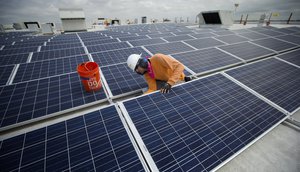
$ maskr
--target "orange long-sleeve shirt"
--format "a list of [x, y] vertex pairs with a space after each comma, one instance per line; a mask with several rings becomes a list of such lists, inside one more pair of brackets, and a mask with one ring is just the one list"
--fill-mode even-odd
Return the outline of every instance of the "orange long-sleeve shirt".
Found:
[[168, 83], [173, 86], [176, 82], [183, 80], [185, 76], [183, 72], [184, 68], [183, 64], [176, 60], [166, 55], [160, 54], [155, 54], [155, 55], [150, 58], [149, 58], [152, 68], [154, 74], [154, 78], [151, 78], [149, 74], [147, 72], [144, 76], [148, 84], [148, 91], [144, 93], [147, 94], [157, 90], [156, 80], [166, 81]]

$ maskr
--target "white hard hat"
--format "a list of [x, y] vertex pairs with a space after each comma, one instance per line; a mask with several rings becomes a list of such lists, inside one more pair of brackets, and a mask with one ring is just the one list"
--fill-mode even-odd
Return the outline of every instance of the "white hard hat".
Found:
[[129, 68], [130, 68], [134, 71], [139, 60], [141, 56], [142, 55], [136, 54], [132, 54], [128, 57], [127, 62], [127, 64]]

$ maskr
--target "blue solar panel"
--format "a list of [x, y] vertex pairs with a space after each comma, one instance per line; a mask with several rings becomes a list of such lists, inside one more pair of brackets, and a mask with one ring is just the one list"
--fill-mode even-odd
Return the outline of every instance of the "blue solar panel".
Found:
[[131, 46], [125, 42], [118, 42], [116, 43], [111, 43], [103, 44], [92, 46], [87, 46], [87, 48], [90, 54], [91, 53], [100, 52], [105, 51], [119, 49], [124, 48], [128, 48]]
[[44, 60], [48, 60], [58, 58], [73, 56], [80, 55], [84, 55], [86, 54], [83, 47], [79, 47], [81, 48], [73, 48], [57, 50], [47, 51], [33, 53], [32, 57], [31, 62]]
[[39, 129], [4, 140], [0, 149], [1, 170], [6, 171], [94, 171], [145, 171], [142, 164], [121, 121], [115, 106], [111, 106], [87, 114]]
[[100, 67], [121, 63], [125, 63], [126, 62], [128, 57], [132, 54], [142, 54], [142, 57], [150, 57], [150, 56], [145, 50], [140, 47], [136, 47], [134, 48], [129, 48], [117, 50], [111, 51], [101, 52], [92, 54], [92, 56], [95, 62], [99, 64]]
[[197, 34], [192, 34], [190, 35], [197, 38], [201, 38], [212, 37], [217, 36], [215, 34], [211, 33], [199, 33]]
[[88, 56], [84, 55], [85, 56], [79, 56], [69, 57], [57, 59], [41, 61], [29, 63], [20, 64], [20, 65], [17, 72], [15, 77], [13, 83], [16, 83], [26, 81], [43, 78], [58, 75], [70, 73], [76, 71], [77, 67], [78, 64], [89, 61], [89, 60]]
[[275, 36], [284, 35], [284, 33], [274, 31], [270, 30], [265, 30], [267, 29], [263, 30], [257, 30], [256, 32], [270, 36]]
[[228, 65], [232, 65], [234, 64], [241, 63], [242, 61], [234, 57], [215, 48], [211, 48], [209, 49], [192, 51], [192, 52], [181, 53], [173, 55], [171, 56], [173, 57], [184, 64], [186, 66], [193, 71], [193, 72], [198, 73], [206, 72], [222, 68], [228, 67]]
[[20, 48], [8, 49], [6, 50], [4, 49], [0, 51], [0, 56], [4, 56], [8, 55], [19, 54], [32, 52], [36, 52], [37, 51], [37, 47], [31, 47], [27, 48]]
[[136, 36], [128, 37], [118, 38], [122, 41], [127, 41], [136, 40], [145, 39], [149, 39], [149, 37], [142, 35], [144, 36]]
[[299, 45], [300, 45], [300, 36], [289, 35], [285, 35], [283, 36], [275, 37], [277, 38], [285, 41]]
[[297, 65], [300, 66], [300, 50], [297, 50], [290, 52], [277, 56], [280, 58], [289, 62]]
[[185, 42], [190, 45], [198, 49], [208, 48], [209, 47], [213, 47], [225, 44], [215, 39], [211, 38], [202, 38], [204, 39], [199, 39], [184, 41]]
[[127, 65], [128, 64], [122, 63], [124, 64], [119, 64], [111, 66], [103, 67], [102, 66], [101, 70], [107, 82], [109, 88], [114, 96], [126, 93], [133, 91], [140, 90], [147, 87], [147, 84], [143, 76], [141, 76], [136, 73], [130, 69]]
[[235, 43], [248, 41], [248, 39], [237, 35], [228, 35], [224, 36], [219, 36], [214, 38], [218, 38], [216, 39], [220, 40], [229, 44], [231, 44]]
[[232, 45], [227, 45], [219, 47], [219, 48], [232, 54], [247, 61], [249, 60], [253, 60], [258, 58], [262, 58], [268, 56], [273, 55], [276, 53], [272, 51], [256, 45], [252, 44], [248, 42], [243, 42], [245, 43], [241, 43]]
[[0, 66], [7, 65], [17, 64], [22, 63], [26, 63], [28, 59], [29, 54], [27, 53], [24, 54], [10, 55], [0, 58]]
[[145, 46], [145, 48], [149, 50], [152, 54], [162, 53], [163, 54], [172, 54], [182, 52], [194, 50], [194, 49], [185, 44], [181, 42], [175, 42], [173, 43], [169, 43], [153, 45]]
[[159, 38], [155, 38], [153, 39], [147, 39], [139, 40], [129, 41], [130, 44], [134, 46], [138, 46], [149, 45], [154, 44], [165, 43], [167, 42]]
[[262, 61], [235, 69], [225, 72], [239, 81], [257, 92], [272, 101], [286, 110], [292, 112], [300, 106], [300, 69], [296, 67], [276, 59], [270, 59]]
[[79, 41], [78, 43], [66, 44], [49, 45], [45, 46], [41, 46], [41, 50], [39, 51], [47, 51], [52, 50], [65, 49], [77, 47], [82, 47], [82, 45]]
[[156, 93], [123, 102], [126, 109], [156, 165], [160, 171], [210, 171], [246, 146], [273, 126], [284, 120], [285, 115], [279, 111], [223, 76], [219, 74], [199, 80], [196, 80], [180, 86], [174, 87], [171, 93], [165, 95], [160, 93]]
[[229, 35], [236, 34], [234, 32], [227, 30], [223, 30], [221, 31], [213, 32], [213, 33], [221, 36], [224, 35]]
[[0, 107], [1, 105], [0, 113], [0, 117], [1, 121], [0, 124], [1, 128], [23, 122], [27, 122], [32, 119], [36, 120], [40, 117], [44, 117], [51, 114], [69, 109], [90, 103], [97, 101], [106, 101], [106, 95], [102, 89], [98, 92], [93, 92], [89, 93], [85, 92], [83, 87], [79, 76], [76, 71], [76, 73], [74, 73], [58, 76], [27, 82], [6, 86], [0, 87]]
[[170, 36], [174, 36], [174, 34], [173, 34], [169, 32], [170, 33], [153, 34], [149, 33], [148, 37], [149, 36], [152, 38], [167, 37]]
[[194, 38], [188, 35], [181, 35], [177, 36], [165, 37], [163, 38], [169, 42], [172, 42], [185, 40], [189, 40], [194, 39]]
[[249, 39], [253, 40], [265, 38], [269, 37], [269, 36], [262, 34], [261, 34], [254, 32], [249, 32], [247, 33], [241, 33], [240, 35]]
[[173, 30], [173, 34], [178, 35], [184, 35], [189, 34], [193, 34], [196, 32], [191, 31], [187, 31], [177, 32], [175, 29], [175, 33]]
[[287, 42], [272, 38], [268, 38], [266, 39], [262, 39], [254, 41], [250, 41], [254, 43], [262, 46], [273, 50], [279, 52], [286, 51], [290, 49], [296, 48], [297, 46], [296, 44], [288, 43]]
[[6, 85], [7, 82], [14, 68], [14, 65], [10, 65], [6, 66], [1, 66], [0, 69], [0, 86]]
[[116, 39], [99, 39], [101, 40], [96, 40], [90, 41], [92, 40], [86, 41], [84, 41], [84, 45], [87, 46], [95, 45], [109, 43], [120, 42]]

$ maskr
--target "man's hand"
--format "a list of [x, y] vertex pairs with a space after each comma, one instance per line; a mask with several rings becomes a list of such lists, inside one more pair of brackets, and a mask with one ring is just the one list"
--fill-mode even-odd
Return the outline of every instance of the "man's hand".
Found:
[[169, 93], [169, 91], [170, 91], [172, 86], [168, 83], [165, 83], [163, 87], [162, 85], [161, 91], [160, 89], [161, 93], [166, 94], [164, 93]]

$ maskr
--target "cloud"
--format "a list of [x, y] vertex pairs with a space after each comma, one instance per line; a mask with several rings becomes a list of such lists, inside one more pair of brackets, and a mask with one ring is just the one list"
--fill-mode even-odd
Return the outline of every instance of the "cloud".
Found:
[[239, 6], [236, 11], [240, 13], [246, 12], [269, 11], [291, 11], [299, 10], [300, 6], [300, 0], [174, 0], [170, 1], [154, 0], [50, 0], [52, 1], [44, 0], [1, 0], [0, 13], [0, 23], [4, 24], [8, 23], [29, 21], [52, 22], [60, 22], [59, 13], [58, 8], [83, 8], [86, 16], [87, 20], [94, 20], [99, 17], [118, 18], [122, 20], [138, 18], [139, 20], [142, 16], [146, 16], [149, 18], [156, 18], [160, 20], [163, 18], [168, 18], [172, 20], [176, 17], [181, 17], [185, 18], [187, 17], [194, 18], [200, 11], [217, 10], [234, 10], [234, 4], [238, 2]]

